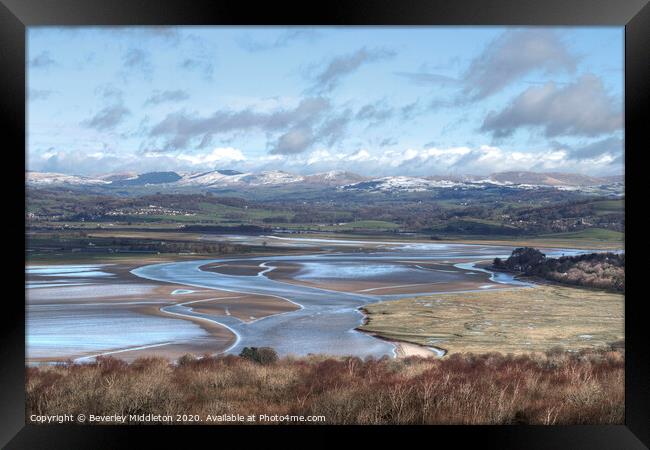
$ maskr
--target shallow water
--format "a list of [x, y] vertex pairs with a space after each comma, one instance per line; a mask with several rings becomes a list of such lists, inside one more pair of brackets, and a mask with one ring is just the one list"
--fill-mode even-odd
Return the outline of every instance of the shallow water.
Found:
[[91, 284], [96, 280], [100, 279], [113, 278], [115, 275], [100, 269], [111, 264], [83, 265], [69, 265], [32, 265], [25, 268], [26, 279], [25, 289], [31, 289], [54, 288], [70, 286], [81, 286]]
[[381, 278], [389, 274], [391, 275], [409, 272], [409, 267], [398, 264], [389, 264], [381, 263], [368, 265], [359, 263], [342, 263], [338, 262], [320, 263], [306, 262], [301, 265], [301, 269], [294, 278], [307, 280], [314, 279], [344, 279]]
[[[398, 284], [415, 283], [432, 282], [473, 281], [483, 272], [489, 273], [494, 283], [522, 286], [529, 284], [514, 279], [511, 274], [493, 273], [473, 266], [476, 261], [508, 256], [513, 247], [501, 246], [426, 243], [377, 242], [378, 247], [371, 253], [336, 253], [175, 262], [149, 265], [133, 270], [133, 274], [146, 279], [182, 284], [191, 287], [209, 288], [235, 292], [277, 296], [299, 305], [301, 309], [246, 322], [228, 314], [222, 316], [197, 313], [189, 307], [178, 305], [162, 306], [166, 312], [179, 315], [179, 320], [139, 314], [123, 306], [103, 307], [65, 304], [65, 299], [100, 297], [108, 292], [124, 294], [124, 289], [145, 293], [141, 285], [121, 286], [117, 291], [104, 281], [92, 286], [73, 286], [51, 289], [30, 289], [29, 301], [56, 301], [61, 304], [53, 309], [30, 305], [28, 312], [27, 340], [28, 356], [61, 356], [88, 351], [92, 352], [124, 347], [155, 345], [159, 343], [202, 338], [206, 334], [199, 326], [180, 318], [190, 316], [200, 317], [225, 325], [237, 335], [237, 341], [227, 352], [238, 353], [246, 346], [271, 346], [281, 355], [319, 353], [379, 357], [385, 355], [394, 356], [394, 344], [353, 330], [362, 323], [363, 316], [357, 309], [367, 303], [416, 295], [410, 294], [380, 296], [373, 292], [349, 293], [285, 283], [268, 278], [265, 274], [273, 270], [274, 262], [297, 264], [300, 268], [297, 278], [307, 280], [389, 280]], [[90, 281], [103, 265], [33, 266], [25, 270], [34, 275], [57, 276], [57, 281], [70, 283], [78, 276]], [[237, 261], [252, 263], [266, 269], [253, 276], [230, 275], [200, 270], [201, 265]], [[410, 262], [414, 260], [446, 262], [474, 260], [456, 264], [458, 271], [432, 269]], [[282, 238], [291, 246], [328, 243], [338, 246], [339, 240]], [[564, 249], [545, 252], [550, 256], [585, 252]], [[180, 289], [173, 292], [179, 295], [193, 291]], [[343, 251], [352, 242], [343, 240]]]
[[113, 276], [113, 274], [99, 270], [101, 267], [108, 266], [105, 264], [101, 264], [97, 265], [53, 265], [45, 266], [41, 265], [35, 266], [30, 266], [26, 267], [25, 271], [27, 275], [54, 276], [85, 277], [94, 277]]
[[75, 283], [59, 282], [53, 283], [33, 282], [27, 282], [26, 287], [27, 289], [42, 288], [64, 287], [67, 286], [82, 286], [90, 283]]
[[100, 307], [90, 308], [80, 305], [74, 307], [30, 306], [27, 311], [26, 322], [27, 337], [26, 342], [27, 357], [32, 358], [62, 357], [87, 352], [98, 352], [127, 347], [147, 345], [171, 341], [190, 340], [207, 336], [206, 332], [196, 324], [188, 321], [147, 315], [138, 313], [126, 308], [113, 307]]
[[[109, 282], [109, 284], [73, 283], [63, 283], [51, 285], [42, 285], [33, 286], [26, 295], [28, 303], [49, 302], [55, 301], [61, 303], [65, 303], [69, 300], [101, 298], [102, 297], [119, 297], [148, 294], [155, 286], [151, 284], [113, 284]], [[40, 289], [32, 289], [37, 286]]]
[[171, 295], [181, 295], [190, 294], [195, 292], [194, 290], [184, 289], [177, 289], [173, 291], [172, 290]]
[[[476, 267], [474, 261], [469, 263], [463, 263], [455, 264], [454, 266], [461, 269], [472, 271], [481, 272], [485, 273], [490, 274], [490, 281], [501, 284], [507, 284], [515, 286], [532, 286], [532, 283], [517, 280], [513, 274], [502, 272], [493, 272], [482, 268]], [[481, 286], [481, 288], [492, 287], [490, 286]]]
[[[327, 353], [340, 355], [373, 356], [394, 355], [394, 345], [353, 330], [362, 323], [363, 315], [357, 310], [362, 305], [390, 298], [398, 298], [406, 295], [379, 296], [369, 292], [362, 294], [340, 292], [274, 281], [261, 274], [252, 276], [237, 276], [199, 270], [202, 265], [223, 262], [226, 260], [207, 260], [157, 264], [141, 267], [131, 272], [144, 278], [206, 288], [212, 288], [230, 291], [278, 296], [300, 305], [302, 309], [245, 323], [232, 316], [210, 316], [198, 314], [183, 306], [169, 306], [165, 309], [180, 314], [209, 318], [229, 327], [239, 337], [229, 353], [239, 353], [244, 346], [272, 346], [282, 355], [291, 354]], [[396, 262], [416, 259], [436, 261], [473, 258], [477, 260], [509, 254], [512, 249], [507, 247], [470, 246], [454, 244], [428, 244], [421, 246], [369, 253], [343, 253], [244, 258], [234, 260], [272, 267], [274, 262], [286, 262], [300, 265], [302, 269], [298, 276], [305, 278], [335, 279], [344, 278], [355, 279], [390, 278], [411, 280], [414, 275], [426, 275], [432, 280], [444, 277], [465, 278], [463, 271], [442, 273]], [[481, 272], [468, 264], [466, 271], [475, 274]]]

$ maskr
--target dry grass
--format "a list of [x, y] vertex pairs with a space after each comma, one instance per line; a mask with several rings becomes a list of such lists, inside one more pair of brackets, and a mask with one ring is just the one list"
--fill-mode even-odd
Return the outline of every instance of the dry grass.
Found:
[[505, 353], [523, 354], [533, 351], [544, 352], [558, 345], [568, 350], [578, 350], [584, 348], [602, 348], [624, 339], [624, 295], [578, 288], [557, 286], [538, 286], [533, 288], [464, 293], [443, 294], [371, 304], [364, 307], [369, 319], [360, 329], [386, 338], [445, 349], [450, 353], [461, 352], [484, 353], [494, 351]]
[[426, 359], [415, 357], [398, 360], [385, 358], [380, 360], [351, 358], [334, 359], [322, 356], [302, 358], [284, 358], [272, 364], [263, 365], [235, 356], [197, 359], [185, 358], [177, 366], [156, 358], [143, 359], [127, 364], [117, 359], [105, 358], [93, 364], [27, 368], [27, 414], [199, 414], [259, 414], [323, 415], [329, 424], [621, 424], [624, 416], [624, 355], [618, 351], [589, 351], [570, 353], [557, 350], [549, 353], [517, 356], [457, 354], [443, 359]]

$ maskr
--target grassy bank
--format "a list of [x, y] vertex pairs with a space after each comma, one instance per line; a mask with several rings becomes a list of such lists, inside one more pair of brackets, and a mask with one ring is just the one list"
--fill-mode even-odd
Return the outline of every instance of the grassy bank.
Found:
[[544, 234], [528, 236], [491, 236], [487, 235], [481, 236], [445, 236], [441, 238], [446, 241], [455, 241], [461, 243], [471, 243], [495, 245], [506, 245], [520, 247], [535, 247], [589, 249], [618, 250], [624, 248], [625, 234], [617, 231], [594, 228], [575, 232], [557, 233]]
[[426, 359], [420, 358], [368, 360], [323, 357], [287, 358], [265, 365], [234, 356], [185, 360], [182, 364], [172, 365], [161, 359], [142, 359], [129, 364], [111, 358], [101, 359], [96, 364], [27, 368], [27, 414], [97, 414], [197, 414], [204, 420], [207, 415], [238, 414], [321, 415], [330, 424], [621, 424], [624, 418], [624, 355], [615, 351], [588, 351], [572, 354], [554, 350], [548, 353], [517, 356], [456, 354], [443, 359]]
[[372, 234], [364, 234], [352, 231], [343, 233], [325, 232], [297, 234], [290, 235], [294, 238], [346, 239], [356, 240], [381, 241], [379, 240], [430, 243], [446, 243], [511, 246], [516, 247], [559, 248], [618, 250], [624, 248], [624, 233], [604, 231], [604, 233], [587, 230], [574, 233], [562, 233], [524, 236], [520, 235], [509, 236], [505, 235], [475, 235], [437, 234], [433, 240], [429, 235], [415, 233], [411, 235], [379, 232]]
[[442, 294], [369, 304], [364, 307], [368, 321], [359, 329], [389, 339], [442, 348], [450, 353], [461, 352], [481, 353], [494, 351], [519, 354], [534, 351], [546, 351], [556, 346], [574, 350], [585, 348], [602, 348], [624, 339], [624, 296], [620, 294], [562, 286], [538, 286], [528, 288], [462, 293]]

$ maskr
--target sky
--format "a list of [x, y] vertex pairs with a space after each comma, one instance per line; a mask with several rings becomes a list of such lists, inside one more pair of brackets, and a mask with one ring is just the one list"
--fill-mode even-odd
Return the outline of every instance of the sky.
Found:
[[597, 176], [623, 174], [624, 29], [620, 27], [526, 28], [482, 27], [209, 27], [29, 27], [27, 38], [27, 170], [90, 176], [119, 172], [144, 172], [170, 170], [185, 173], [227, 168], [243, 171], [281, 170], [305, 174], [341, 169], [369, 176], [485, 175], [504, 171], [571, 172]]

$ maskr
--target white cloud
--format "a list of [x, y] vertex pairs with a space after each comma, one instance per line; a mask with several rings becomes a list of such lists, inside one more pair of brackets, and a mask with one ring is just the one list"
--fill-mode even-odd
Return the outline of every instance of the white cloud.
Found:
[[[431, 147], [423, 149], [415, 149], [372, 151], [362, 149], [349, 153], [335, 153], [325, 149], [320, 149], [304, 155], [278, 155], [272, 160], [265, 157], [263, 169], [281, 169], [303, 173], [312, 173], [330, 170], [346, 170], [370, 176], [401, 175], [415, 175], [420, 176], [454, 174], [473, 174], [480, 175], [510, 170], [555, 171], [591, 174], [606, 174], [615, 172], [618, 168], [612, 165], [619, 155], [614, 152], [600, 154], [593, 158], [576, 161], [570, 149], [555, 148], [534, 152], [513, 150], [487, 145], [482, 145], [474, 148], [466, 147]], [[247, 161], [249, 170], [257, 170], [260, 160]]]
[[366, 150], [363, 149], [349, 155], [344, 159], [346, 159], [350, 161], [367, 161], [371, 159], [371, 157], [370, 153]]
[[490, 111], [481, 127], [481, 131], [492, 133], [493, 137], [500, 138], [511, 136], [518, 128], [537, 128], [542, 130], [547, 137], [565, 136], [570, 135], [591, 137], [610, 134], [621, 129], [623, 122], [622, 104], [607, 92], [601, 78], [588, 73], [572, 83], [562, 86], [552, 82], [539, 86], [530, 87], [513, 99], [510, 104], [500, 111]]
[[201, 154], [187, 154], [181, 153], [176, 158], [181, 161], [186, 162], [192, 165], [205, 165], [214, 163], [231, 162], [236, 162], [245, 161], [246, 159], [242, 152], [238, 149], [230, 147], [218, 147], [207, 153]]
[[578, 57], [570, 53], [560, 34], [550, 29], [528, 29], [526, 30], [508, 30], [499, 36], [487, 46], [484, 52], [472, 61], [464, 77], [465, 87], [463, 91], [475, 100], [487, 97], [499, 91], [512, 82], [536, 70], [541, 70], [548, 73], [563, 72], [571, 73], [575, 70]]
[[217, 168], [231, 168], [245, 171], [282, 170], [305, 174], [337, 170], [349, 171], [372, 177], [395, 175], [423, 176], [457, 174], [486, 175], [492, 173], [512, 170], [573, 172], [594, 175], [605, 175], [619, 172], [622, 168], [621, 152], [613, 147], [575, 159], [575, 149], [567, 147], [558, 147], [535, 151], [523, 151], [486, 145], [475, 147], [428, 147], [423, 149], [409, 148], [402, 150], [380, 150], [360, 149], [350, 152], [336, 152], [322, 148], [309, 153], [292, 155], [272, 155], [266, 154], [247, 158], [241, 150], [230, 147], [220, 147], [205, 153], [188, 153], [170, 154], [150, 153], [143, 155], [134, 154], [117, 156], [108, 152], [97, 151], [86, 154], [64, 152], [50, 149], [38, 157], [30, 159], [30, 170], [66, 173], [80, 175], [95, 175], [99, 173], [129, 171], [146, 172], [160, 170], [191, 171], [210, 170]]

